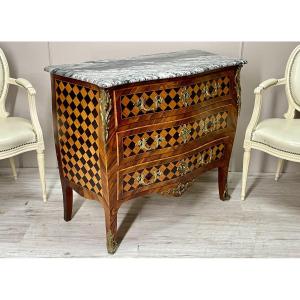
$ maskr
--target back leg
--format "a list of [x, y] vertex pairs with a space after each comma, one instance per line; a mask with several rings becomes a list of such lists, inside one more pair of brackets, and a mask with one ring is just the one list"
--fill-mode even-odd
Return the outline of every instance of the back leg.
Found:
[[12, 157], [10, 158], [9, 159], [10, 165], [12, 170], [13, 176], [16, 181], [17, 178], [17, 174], [15, 164], [14, 158]]
[[281, 173], [282, 173], [282, 172], [284, 161], [283, 159], [278, 159], [277, 165], [276, 176], [275, 174], [275, 179], [277, 182], [279, 178]]

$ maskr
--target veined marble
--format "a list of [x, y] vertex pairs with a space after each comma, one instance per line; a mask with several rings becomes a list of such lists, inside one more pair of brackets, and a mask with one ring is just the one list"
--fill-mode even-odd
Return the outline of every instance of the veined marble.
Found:
[[48, 66], [44, 70], [54, 74], [59, 75], [91, 83], [103, 88], [108, 88], [125, 84], [147, 81], [151, 80], [166, 79], [184, 76], [194, 75], [213, 70], [226, 67], [246, 64], [247, 60], [231, 58], [200, 50], [190, 50], [184, 51], [141, 56], [117, 60], [102, 60], [90, 61], [77, 64], [68, 64]]

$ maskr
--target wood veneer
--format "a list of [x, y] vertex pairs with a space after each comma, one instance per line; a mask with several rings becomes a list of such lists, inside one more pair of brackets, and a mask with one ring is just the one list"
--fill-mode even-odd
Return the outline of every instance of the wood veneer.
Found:
[[[122, 203], [132, 198], [150, 193], [160, 193], [166, 195], [180, 196], [192, 183], [196, 177], [208, 170], [218, 167], [219, 175], [218, 179], [220, 200], [229, 200], [227, 185], [228, 167], [235, 135], [240, 100], [239, 67], [228, 67], [199, 75], [177, 78], [170, 80], [161, 80], [132, 84], [106, 89], [102, 89], [95, 85], [85, 82], [56, 75], [51, 75], [52, 88], [53, 118], [56, 151], [64, 200], [64, 217], [66, 221], [71, 220], [72, 214], [73, 190], [86, 198], [99, 201], [103, 206], [105, 214], [108, 253], [114, 253], [118, 247], [117, 224], [117, 213]], [[124, 156], [124, 151], [130, 155]], [[133, 139], [128, 141], [128, 136]], [[134, 117], [130, 111], [134, 111]]]

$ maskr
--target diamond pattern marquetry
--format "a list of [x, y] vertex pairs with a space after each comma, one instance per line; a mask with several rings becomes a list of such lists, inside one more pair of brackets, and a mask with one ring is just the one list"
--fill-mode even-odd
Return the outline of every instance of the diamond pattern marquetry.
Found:
[[198, 139], [201, 137], [225, 128], [227, 127], [228, 115], [228, 111], [223, 111], [189, 123], [164, 129], [148, 131], [133, 135], [123, 137], [122, 146], [123, 144], [123, 157], [125, 158], [157, 149], [163, 149], [187, 143]]
[[[121, 95], [121, 103], [122, 119], [125, 119], [149, 113], [174, 110], [193, 105], [218, 97], [229, 95], [230, 91], [230, 80], [228, 76], [223, 76], [218, 79], [214, 79], [196, 83], [191, 85], [168, 89], [164, 89], [155, 91], [150, 91], [126, 95]], [[142, 109], [141, 107], [140, 102], [144, 103]]]
[[63, 173], [68, 180], [98, 194], [101, 194], [101, 183], [99, 159], [99, 140], [98, 136], [99, 126], [99, 92], [77, 84], [74, 84], [60, 80], [55, 80], [56, 103], [57, 107], [58, 137]]
[[130, 173], [123, 175], [123, 192], [128, 192], [142, 187], [180, 177], [181, 176], [194, 171], [194, 170], [207, 165], [212, 162], [222, 159], [224, 155], [225, 151], [225, 144], [221, 143], [204, 150], [196, 154], [191, 155], [183, 159], [143, 169]]

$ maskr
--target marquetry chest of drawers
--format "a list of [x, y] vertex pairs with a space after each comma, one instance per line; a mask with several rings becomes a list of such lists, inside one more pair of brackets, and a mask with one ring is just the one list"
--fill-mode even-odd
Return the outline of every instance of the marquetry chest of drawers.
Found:
[[118, 247], [117, 226], [117, 212], [123, 202], [135, 197], [151, 193], [159, 193], [172, 196], [180, 196], [192, 183], [197, 176], [210, 169], [218, 168], [219, 195], [221, 200], [229, 199], [227, 188], [228, 167], [235, 134], [238, 114], [240, 107], [240, 70], [245, 61], [212, 54], [197, 50], [153, 55], [115, 61], [102, 60], [72, 65], [50, 66], [45, 69], [51, 73], [52, 85], [53, 114], [56, 149], [63, 194], [65, 220], [70, 221], [72, 214], [72, 194], [74, 190], [86, 198], [98, 200], [104, 207], [105, 215], [108, 253], [114, 253]]

